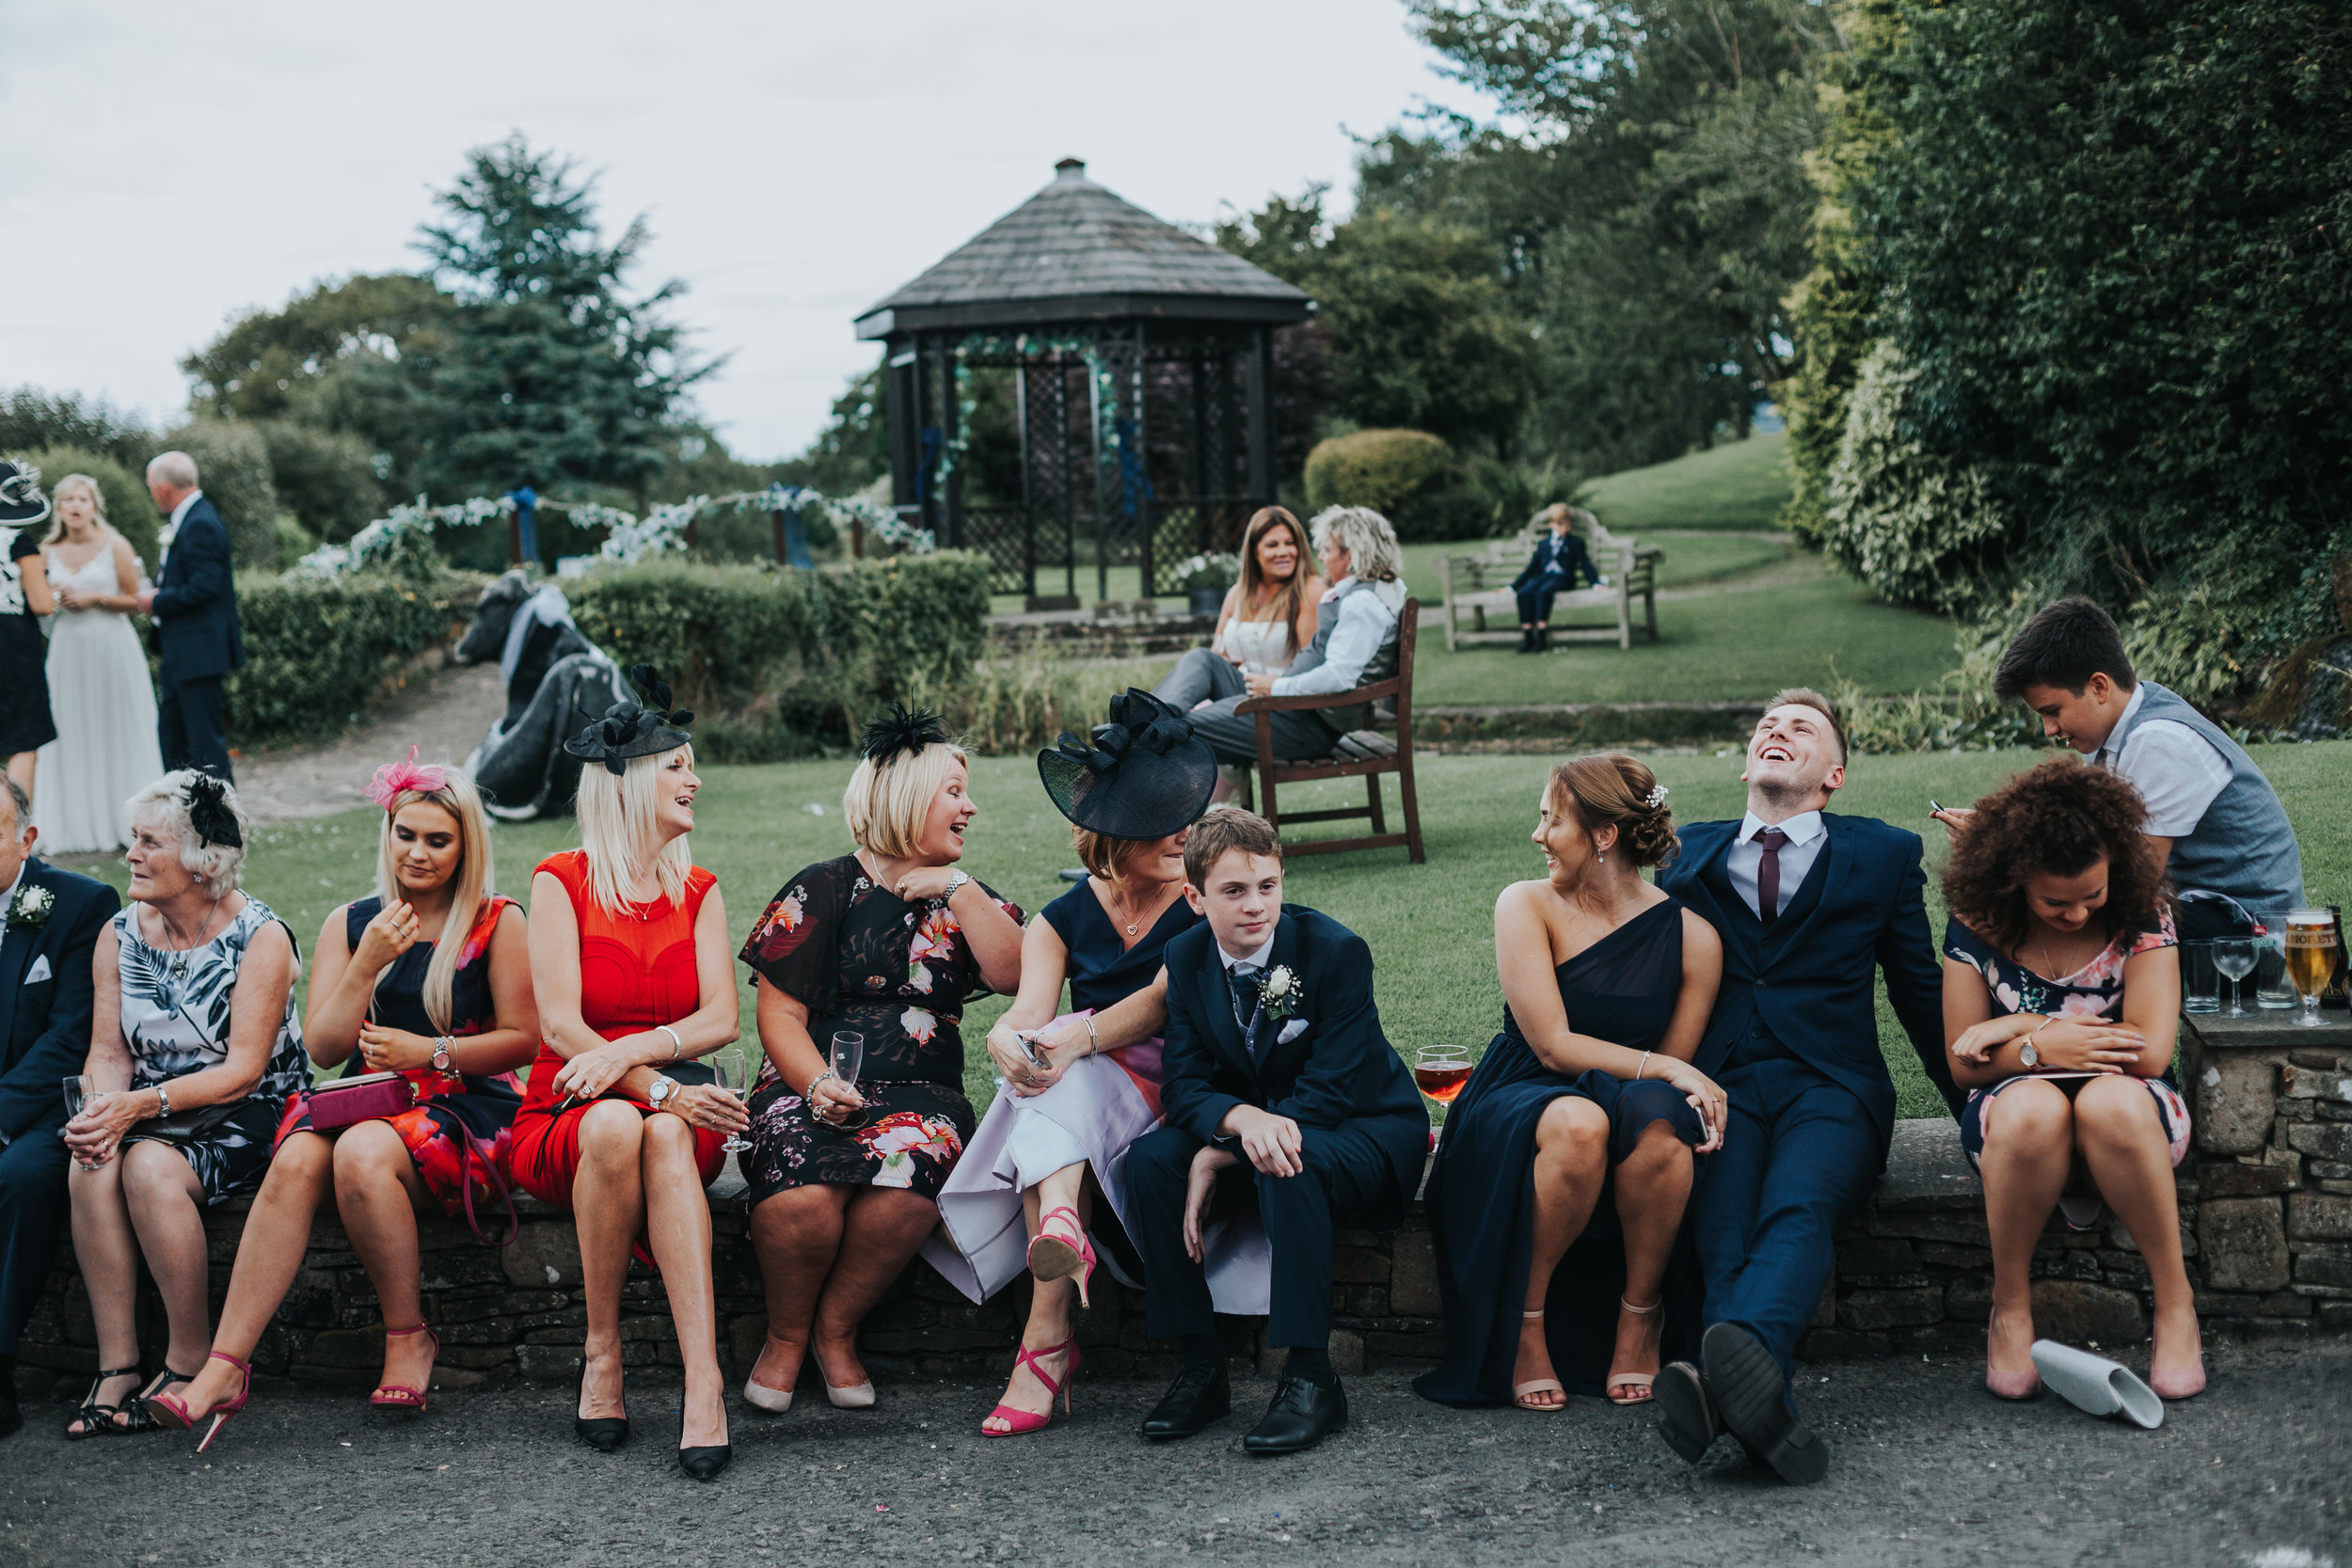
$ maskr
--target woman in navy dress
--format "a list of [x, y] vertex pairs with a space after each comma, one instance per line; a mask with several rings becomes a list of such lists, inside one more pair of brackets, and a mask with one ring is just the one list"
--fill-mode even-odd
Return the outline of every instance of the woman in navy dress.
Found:
[[1721, 977], [1721, 942], [1708, 924], [1641, 877], [1677, 847], [1663, 791], [1645, 765], [1617, 752], [1565, 762], [1547, 783], [1534, 840], [1544, 850], [1548, 878], [1506, 887], [1496, 906], [1498, 964], [1507, 1005], [1503, 1025], [1448, 1116], [1427, 1190], [1447, 1323], [1449, 1358], [1414, 1386], [1438, 1403], [1560, 1410], [1571, 1392], [1606, 1393], [1614, 1403], [1646, 1402], [1669, 1324], [1665, 1294], [1677, 1296], [1677, 1340], [1688, 1335], [1698, 1306], [1689, 1247], [1677, 1245], [1695, 1160], [1719, 1143], [1725, 1117], [1723, 1090], [1691, 1066]]

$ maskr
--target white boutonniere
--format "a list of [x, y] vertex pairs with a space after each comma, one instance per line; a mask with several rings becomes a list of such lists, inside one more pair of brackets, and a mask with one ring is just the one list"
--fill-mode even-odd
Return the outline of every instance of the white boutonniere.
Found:
[[7, 917], [8, 926], [14, 927], [37, 928], [44, 925], [54, 908], [55, 896], [49, 888], [28, 884], [20, 888], [9, 906]]
[[1291, 1017], [1296, 1010], [1298, 1000], [1298, 978], [1288, 965], [1278, 965], [1265, 975], [1262, 990], [1262, 1017], [1267, 1021], [1279, 1021]]

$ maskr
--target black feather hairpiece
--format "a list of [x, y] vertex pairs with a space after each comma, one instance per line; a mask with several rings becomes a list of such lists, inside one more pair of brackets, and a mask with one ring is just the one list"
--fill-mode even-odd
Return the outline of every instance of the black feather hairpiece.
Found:
[[682, 731], [691, 724], [694, 715], [691, 710], [672, 709], [672, 688], [660, 679], [654, 667], [648, 664], [638, 664], [630, 668], [629, 678], [642, 694], [650, 699], [644, 706], [653, 721]]
[[199, 772], [186, 786], [184, 799], [192, 829], [204, 846], [244, 847], [244, 841], [234, 811], [228, 803], [226, 784], [210, 773]]
[[868, 720], [864, 728], [862, 750], [865, 757], [878, 768], [886, 766], [903, 754], [916, 754], [931, 745], [947, 743], [949, 738], [939, 712], [927, 708], [909, 710], [903, 702], [894, 700], [889, 708]]

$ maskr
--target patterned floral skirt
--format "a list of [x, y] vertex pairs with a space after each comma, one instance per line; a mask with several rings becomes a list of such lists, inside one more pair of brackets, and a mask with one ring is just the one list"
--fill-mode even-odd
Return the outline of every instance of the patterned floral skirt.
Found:
[[842, 1126], [812, 1117], [805, 1101], [770, 1071], [748, 1104], [753, 1148], [739, 1157], [754, 1206], [779, 1192], [815, 1183], [902, 1188], [935, 1200], [977, 1123], [973, 1108], [961, 1090], [932, 1082], [860, 1081], [859, 1088], [869, 1103]]
[[[427, 1192], [450, 1218], [459, 1217], [464, 1208], [460, 1183], [467, 1168], [465, 1148], [454, 1134], [459, 1122], [472, 1128], [479, 1153], [472, 1169], [474, 1205], [485, 1221], [498, 1199], [482, 1173], [481, 1156], [486, 1156], [501, 1181], [511, 1181], [512, 1119], [517, 1101], [509, 1096], [442, 1095], [385, 1119], [405, 1146]], [[310, 1131], [310, 1089], [288, 1100], [273, 1145], [273, 1150], [294, 1132]], [[445, 1114], [436, 1115], [427, 1105], [439, 1105]]]
[[280, 1101], [277, 1096], [259, 1094], [241, 1101], [195, 1137], [176, 1140], [153, 1139], [135, 1129], [124, 1137], [125, 1145], [135, 1141], [166, 1142], [183, 1156], [199, 1180], [207, 1207], [260, 1186], [275, 1150], [270, 1130], [278, 1122]]

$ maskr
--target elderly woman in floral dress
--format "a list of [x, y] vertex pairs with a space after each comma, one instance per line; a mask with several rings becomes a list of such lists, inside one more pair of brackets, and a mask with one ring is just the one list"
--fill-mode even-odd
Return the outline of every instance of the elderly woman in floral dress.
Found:
[[[757, 973], [756, 1014], [766, 1062], [751, 1101], [753, 1148], [740, 1160], [751, 1191], [753, 1241], [766, 1288], [768, 1339], [744, 1388], [748, 1402], [771, 1412], [787, 1409], [804, 1355], [813, 1350], [832, 1404], [870, 1406], [875, 1395], [854, 1348], [858, 1324], [939, 1221], [937, 1197], [976, 1124], [962, 1087], [961, 1006], [974, 991], [1013, 992], [1021, 974], [1022, 912], [954, 866], [977, 807], [968, 796], [967, 754], [949, 742], [935, 715], [897, 705], [870, 723], [843, 806], [856, 852], [806, 867], [790, 879], [755, 925], [739, 957]], [[832, 1054], [841, 1035], [862, 1036], [862, 1064], [853, 1084], [834, 1075]]]

